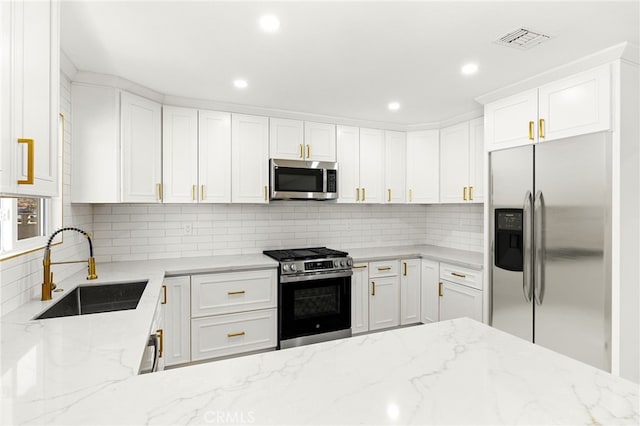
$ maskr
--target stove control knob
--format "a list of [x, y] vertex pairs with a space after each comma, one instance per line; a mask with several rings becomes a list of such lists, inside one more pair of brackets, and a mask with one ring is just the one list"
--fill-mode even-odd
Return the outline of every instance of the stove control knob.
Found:
[[290, 267], [291, 271], [294, 272], [297, 270], [297, 266], [295, 264], [291, 264]]
[[347, 260], [347, 264], [350, 268], [353, 264], [353, 262], [351, 258], [350, 258], [348, 259]]
[[345, 260], [341, 260], [340, 263], [340, 264], [342, 267], [346, 266], [346, 262]]
[[289, 270], [289, 266], [288, 264], [284, 264], [283, 266], [283, 270], [284, 272], [288, 272]]
[[339, 267], [339, 261], [337, 260], [335, 261], [334, 262], [334, 267]]

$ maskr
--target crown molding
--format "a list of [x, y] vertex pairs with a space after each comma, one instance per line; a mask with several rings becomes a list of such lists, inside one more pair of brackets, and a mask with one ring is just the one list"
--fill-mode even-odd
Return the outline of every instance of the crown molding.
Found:
[[96, 73], [84, 71], [78, 71], [72, 82], [98, 85], [103, 86], [118, 88], [149, 99], [162, 104], [164, 100], [164, 95], [154, 90], [131, 81], [120, 77], [106, 74]]
[[74, 80], [78, 72], [77, 68], [69, 58], [67, 54], [62, 50], [60, 52], [60, 71], [70, 80]]

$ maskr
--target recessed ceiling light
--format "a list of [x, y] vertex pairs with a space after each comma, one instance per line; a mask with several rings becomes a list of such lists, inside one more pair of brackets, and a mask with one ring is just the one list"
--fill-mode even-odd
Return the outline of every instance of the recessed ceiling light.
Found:
[[392, 110], [394, 111], [399, 109], [400, 108], [400, 104], [397, 102], [390, 102], [388, 105], [388, 109]]
[[248, 82], [246, 80], [242, 79], [235, 79], [233, 83], [236, 88], [240, 88], [242, 89], [247, 87], [248, 86]]
[[279, 29], [280, 23], [279, 19], [274, 15], [265, 15], [260, 18], [259, 22], [262, 29], [267, 32], [275, 32]]
[[474, 63], [468, 63], [461, 68], [462, 73], [465, 75], [471, 75], [476, 73], [478, 69], [478, 65]]

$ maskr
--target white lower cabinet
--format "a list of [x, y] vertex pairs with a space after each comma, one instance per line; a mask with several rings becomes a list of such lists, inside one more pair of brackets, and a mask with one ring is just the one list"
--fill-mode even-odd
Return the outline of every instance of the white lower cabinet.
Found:
[[192, 360], [195, 361], [241, 353], [251, 351], [276, 347], [277, 343], [276, 328], [276, 309], [265, 309], [263, 310], [198, 318], [192, 319]]
[[352, 284], [351, 325], [352, 334], [358, 334], [369, 330], [369, 293], [368, 266], [365, 262], [364, 264], [355, 264], [353, 268]]
[[369, 330], [376, 330], [400, 325], [400, 312], [398, 264], [398, 260], [388, 261], [373, 262], [369, 263], [369, 286], [370, 290], [369, 305]]
[[439, 319], [439, 262], [426, 259], [422, 259], [421, 264], [421, 322], [426, 323], [437, 322]]
[[191, 359], [190, 348], [190, 288], [191, 280], [189, 276], [166, 278], [164, 286], [162, 299], [164, 308], [164, 330], [163, 334], [164, 342], [164, 361], [166, 366], [188, 363]]
[[417, 323], [421, 322], [421, 263], [420, 259], [407, 259], [401, 261], [400, 294], [400, 324], [405, 325]]
[[439, 307], [439, 318], [441, 321], [463, 317], [468, 317], [482, 322], [482, 292], [478, 290], [468, 287], [447, 281], [442, 281], [441, 293]]

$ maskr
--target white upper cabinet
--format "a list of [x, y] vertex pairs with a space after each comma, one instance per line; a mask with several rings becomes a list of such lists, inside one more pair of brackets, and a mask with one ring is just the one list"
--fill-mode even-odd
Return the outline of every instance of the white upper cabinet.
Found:
[[486, 147], [489, 151], [506, 148], [607, 130], [611, 128], [611, 76], [610, 65], [607, 64], [542, 86], [489, 104], [485, 105]]
[[407, 151], [406, 160], [407, 164], [406, 177], [406, 200], [410, 203], [437, 203], [439, 200], [439, 176], [440, 172], [439, 161], [439, 130], [430, 130], [426, 131], [407, 132]]
[[406, 177], [406, 133], [397, 131], [384, 131], [384, 178], [385, 182], [384, 186], [385, 196], [384, 201], [387, 203], [403, 203], [407, 200], [405, 199]]
[[58, 166], [59, 140], [58, 131], [59, 107], [59, 1], [22, 1], [14, 0], [0, 3], [0, 16], [2, 29], [0, 77], [2, 97], [0, 108], [2, 112], [2, 141], [0, 165], [0, 193], [49, 197], [58, 195]]
[[539, 141], [556, 139], [600, 131], [607, 130], [611, 127], [611, 102], [610, 93], [611, 81], [610, 65], [607, 64], [586, 72], [539, 87]]
[[270, 148], [270, 158], [280, 159], [301, 160], [305, 160], [304, 135], [304, 125], [303, 121], [287, 119], [274, 118], [270, 118], [270, 138], [269, 142]]
[[231, 168], [232, 178], [232, 202], [245, 203], [268, 203], [268, 180], [269, 172], [268, 168], [269, 150], [269, 119], [265, 117], [239, 114], [232, 114], [232, 164]]
[[127, 202], [158, 202], [162, 200], [161, 172], [162, 168], [161, 115], [161, 104], [126, 92], [121, 92], [121, 132], [122, 160], [122, 201]]
[[440, 133], [440, 202], [445, 203], [483, 202], [484, 162], [483, 137], [483, 118], [479, 118], [442, 129]]
[[198, 129], [198, 141], [199, 153], [198, 157], [199, 193], [200, 203], [231, 203], [231, 113], [204, 111], [200, 110], [199, 114]]
[[306, 160], [315, 161], [336, 162], [336, 125], [323, 123], [309, 122], [304, 122], [305, 147], [304, 154]]
[[163, 201], [170, 203], [186, 203], [197, 202], [198, 196], [197, 186], [198, 182], [198, 112], [194, 109], [169, 106], [164, 106], [163, 111], [162, 143]]
[[277, 118], [270, 118], [270, 158], [311, 161], [319, 161], [336, 162], [336, 125], [329, 124]]
[[366, 203], [383, 203], [384, 172], [384, 143], [382, 130], [374, 129], [360, 128], [360, 194], [359, 201]]
[[337, 144], [338, 180], [338, 203], [354, 203], [360, 201], [360, 136], [358, 127], [342, 126], [337, 126]]

